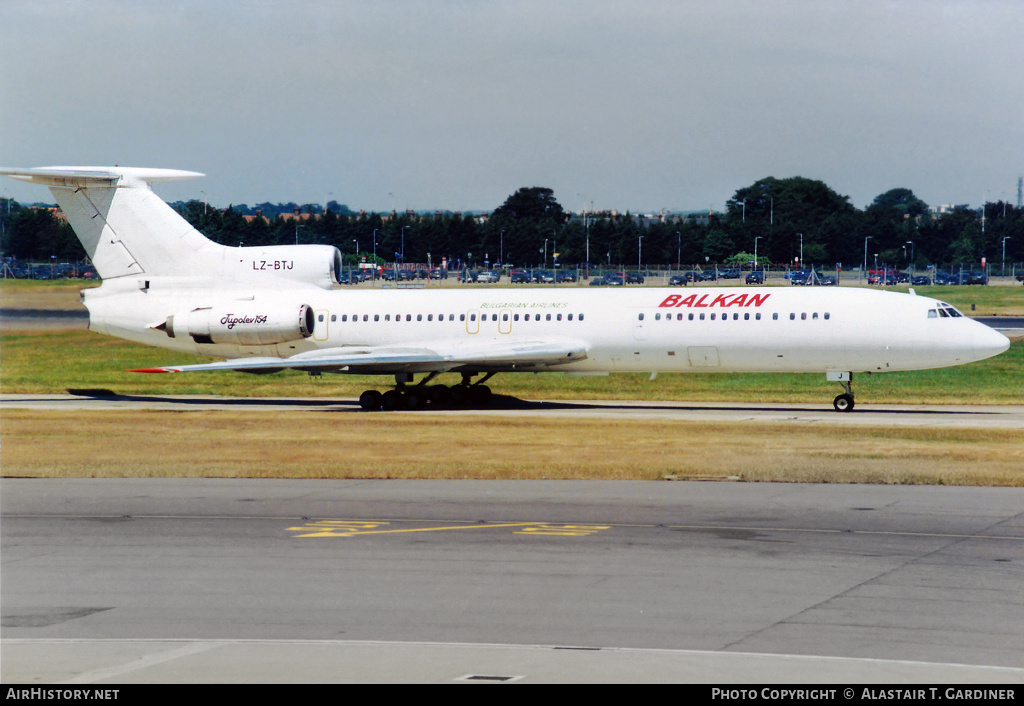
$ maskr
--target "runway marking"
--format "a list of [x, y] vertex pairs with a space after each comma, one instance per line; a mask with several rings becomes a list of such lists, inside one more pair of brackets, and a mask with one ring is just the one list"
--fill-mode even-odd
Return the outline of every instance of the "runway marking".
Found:
[[289, 531], [303, 533], [294, 535], [298, 538], [337, 537], [349, 537], [373, 534], [396, 534], [481, 529], [520, 528], [512, 533], [524, 535], [561, 536], [576, 537], [589, 536], [599, 531], [609, 529], [612, 525], [571, 525], [528, 522], [492, 524], [480, 523], [393, 529], [377, 529], [392, 524], [388, 521], [340, 520], [320, 520], [296, 527], [288, 527]]

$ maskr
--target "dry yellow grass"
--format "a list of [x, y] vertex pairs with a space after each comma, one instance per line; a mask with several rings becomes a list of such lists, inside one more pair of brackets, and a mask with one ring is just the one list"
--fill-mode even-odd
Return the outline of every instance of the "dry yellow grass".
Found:
[[264, 412], [120, 412], [67, 413], [7, 410], [2, 422], [4, 476], [71, 477], [461, 478], [638, 479], [731, 477], [751, 481], [903, 483], [1024, 486], [1024, 450], [1018, 431], [917, 428], [847, 428], [766, 423], [695, 423], [631, 422], [626, 424], [601, 420], [545, 420], [485, 417], [431, 418], [415, 415], [318, 412], [269, 415]]

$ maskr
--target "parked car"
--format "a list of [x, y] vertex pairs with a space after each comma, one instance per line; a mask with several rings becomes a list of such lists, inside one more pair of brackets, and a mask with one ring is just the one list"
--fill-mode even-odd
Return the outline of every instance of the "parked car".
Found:
[[677, 275], [670, 277], [668, 282], [669, 286], [688, 286], [688, 277], [684, 274], [682, 275]]
[[642, 274], [638, 272], [629, 272], [626, 276], [626, 284], [643, 284], [645, 280]]
[[722, 279], [739, 279], [741, 275], [740, 269], [736, 268], [728, 268], [719, 271], [718, 276]]
[[745, 280], [746, 284], [764, 284], [764, 271], [752, 271], [747, 275]]
[[525, 270], [513, 270], [510, 275], [510, 283], [529, 283], [531, 280], [530, 272]]
[[789, 273], [789, 277], [791, 285], [797, 285], [801, 286], [809, 284], [809, 280], [811, 276], [810, 271], [801, 270]]
[[576, 273], [572, 270], [559, 270], [556, 275], [556, 282], [569, 282], [573, 283], [577, 282], [577, 278]]
[[918, 275], [911, 278], [911, 284], [915, 286], [926, 286], [931, 285], [932, 281], [928, 276]]

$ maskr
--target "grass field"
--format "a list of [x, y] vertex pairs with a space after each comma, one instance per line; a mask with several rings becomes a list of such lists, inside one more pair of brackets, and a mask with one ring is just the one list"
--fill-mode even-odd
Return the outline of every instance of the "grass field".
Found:
[[1024, 448], [1018, 430], [1000, 430], [880, 427], [845, 427], [839, 436], [834, 426], [767, 423], [677, 423], [668, 431], [664, 422], [555, 419], [316, 412], [270, 415], [265, 412], [219, 412], [115, 411], [84, 413], [7, 410], [2, 424], [4, 476], [33, 477], [459, 478], [496, 479], [690, 479], [800, 482], [933, 484], [1024, 486]]
[[[104, 388], [120, 394], [211, 394], [235, 396], [291, 396], [354, 397], [369, 387], [386, 388], [393, 380], [378, 376], [327, 375], [316, 379], [295, 371], [258, 376], [232, 372], [154, 375], [125, 372], [129, 369], [208, 361], [208, 359], [135, 344], [81, 330], [9, 332], [0, 338], [0, 390], [9, 393], [59, 393], [78, 388]], [[804, 402], [828, 405], [841, 388], [825, 381], [823, 374], [661, 374], [653, 381], [645, 374], [574, 377], [561, 373], [497, 375], [490, 384], [496, 392], [526, 399], [649, 399], [654, 400]], [[1017, 404], [1024, 400], [1024, 341], [1018, 340], [1001, 356], [965, 366], [934, 370], [857, 376], [854, 382], [858, 403], [900, 403]], [[455, 374], [439, 376], [438, 381], [453, 385], [461, 379]]]

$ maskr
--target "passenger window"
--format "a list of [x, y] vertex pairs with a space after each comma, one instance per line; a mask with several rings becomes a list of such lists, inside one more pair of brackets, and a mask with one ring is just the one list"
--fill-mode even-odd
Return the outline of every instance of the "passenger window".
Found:
[[734, 321], [739, 319], [739, 317], [738, 313], [734, 313], [733, 315], [733, 319]]
[[584, 320], [584, 315], [582, 314], [580, 314], [578, 318], [580, 322]]
[[699, 319], [702, 321], [705, 320], [705, 315], [704, 313], [700, 313], [699, 315]]
[[716, 320], [716, 315], [715, 313], [711, 313], [710, 315], [710, 319], [712, 320]]
[[502, 315], [502, 320], [504, 321], [508, 321], [509, 319], [509, 315], [506, 313]]
[[498, 318], [497, 314], [492, 314], [492, 321], [497, 321], [498, 319]]
[[337, 320], [337, 315], [331, 315], [331, 322], [336, 322]]
[[639, 321], [643, 321], [644, 319], [644, 315], [645, 314], [641, 313], [638, 315], [638, 319]]
[[812, 314], [812, 318], [813, 320], [817, 320], [818, 318], [818, 314], [819, 313], [815, 312]]
[[568, 321], [572, 321], [573, 319], [573, 314], [569, 313], [571, 314], [568, 314]]
[[323, 322], [325, 320], [323, 314], [319, 314], [321, 315], [318, 315], [318, 320], [319, 322]]
[[558, 313], [560, 314], [557, 314], [557, 320], [560, 321], [562, 320], [562, 314]]
[[[661, 320], [661, 315], [660, 313], [656, 313], [655, 321], [656, 320]], [[322, 318], [321, 319], [322, 321]]]
[[519, 314], [515, 314], [513, 318], [514, 321], [519, 321]]
[[406, 317], [406, 321], [409, 322], [413, 319], [412, 318], [411, 315], [407, 314]]
[[363, 321], [366, 322], [369, 320], [369, 315], [364, 314], [363, 317]]
[[427, 321], [431, 321], [433, 320], [433, 315], [428, 315]]
[[689, 313], [688, 316], [688, 320], [692, 321], [693, 319], [694, 321], [694, 315], [693, 313]]
[[342, 318], [342, 322], [347, 322], [347, 315], [343, 315]]
[[831, 319], [830, 318], [830, 313], [826, 312], [824, 315], [824, 319], [827, 320]]
[[418, 314], [417, 317], [417, 321], [422, 321], [422, 314]]
[[549, 321], [551, 321], [551, 314], [547, 314], [546, 316], [546, 320]]
[[744, 320], [749, 320], [750, 316], [749, 317], [749, 313], [744, 313]]
[[470, 319], [471, 322], [475, 322], [476, 320], [476, 314], [471, 314]]
[[772, 316], [773, 320], [778, 320], [778, 314], [776, 311]]
[[790, 316], [790, 320], [795, 320], [795, 313], [791, 313]]
[[760, 320], [761, 319], [761, 315], [759, 312], [755, 314], [755, 318], [756, 320]]
[[807, 313], [805, 312], [801, 314], [801, 320], [806, 320], [807, 318]]
[[459, 320], [463, 322], [465, 321], [465, 314], [460, 314], [460, 318]]
[[379, 322], [380, 318], [379, 314], [375, 314], [374, 316], [374, 320], [375, 322]]

